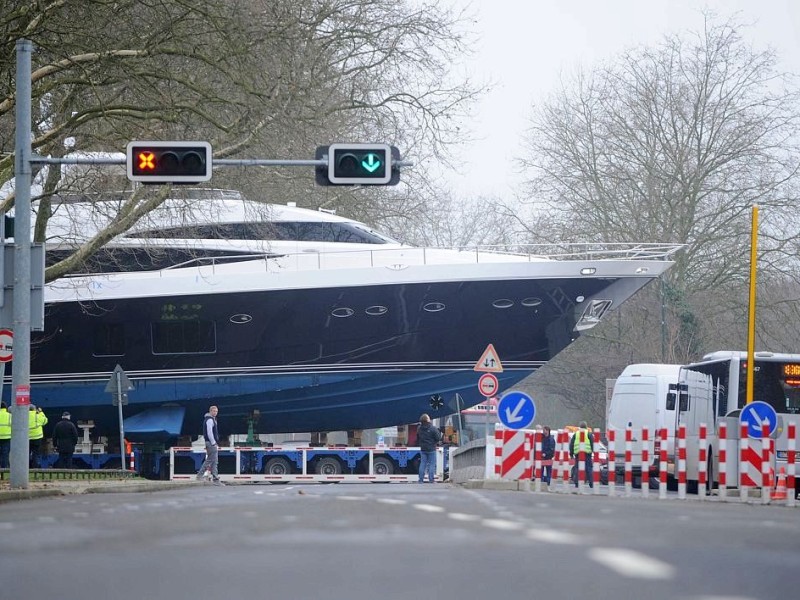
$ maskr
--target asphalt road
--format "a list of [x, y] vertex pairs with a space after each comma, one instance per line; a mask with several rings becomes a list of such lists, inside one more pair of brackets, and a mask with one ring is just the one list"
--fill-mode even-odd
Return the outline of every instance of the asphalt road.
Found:
[[347, 599], [599, 598], [630, 599], [794, 599], [800, 587], [800, 508], [629, 498], [473, 490], [442, 484], [204, 486], [154, 493], [92, 494], [39, 499], [0, 505], [0, 598], [180, 600], [184, 598]]

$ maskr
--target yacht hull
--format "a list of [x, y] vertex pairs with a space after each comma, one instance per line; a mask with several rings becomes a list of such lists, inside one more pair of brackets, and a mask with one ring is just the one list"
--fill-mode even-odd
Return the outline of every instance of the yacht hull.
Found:
[[[45, 331], [33, 335], [31, 358], [32, 401], [46, 410], [52, 420], [63, 410], [70, 410], [74, 419], [95, 421], [95, 434], [114, 435], [120, 425], [107, 385], [116, 365], [122, 366], [133, 386], [123, 411], [126, 418], [148, 409], [170, 404], [186, 408], [179, 435], [198, 435], [203, 414], [211, 403], [220, 406], [220, 424], [226, 434], [245, 431], [245, 417], [259, 411], [259, 433], [363, 429], [416, 422], [423, 411], [437, 418], [481, 402], [474, 366], [489, 344], [493, 344], [504, 369], [499, 375], [501, 394], [545, 363], [579, 336], [575, 326], [591, 299], [607, 299], [613, 307], [623, 302], [653, 278], [649, 277], [554, 277], [405, 282], [401, 284], [345, 285], [341, 287], [241, 290], [241, 284], [228, 291], [197, 293], [187, 285], [161, 295], [133, 296], [105, 283], [117, 292], [76, 300], [61, 298], [46, 306]], [[203, 283], [210, 290], [221, 289], [211, 278]]]

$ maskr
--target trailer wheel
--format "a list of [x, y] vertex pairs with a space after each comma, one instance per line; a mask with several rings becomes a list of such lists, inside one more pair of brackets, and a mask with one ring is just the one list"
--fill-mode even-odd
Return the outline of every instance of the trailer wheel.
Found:
[[285, 457], [273, 457], [267, 461], [264, 470], [265, 474], [272, 475], [286, 475], [291, 474], [292, 471], [290, 462]]
[[317, 462], [315, 466], [315, 473], [323, 475], [340, 475], [342, 472], [342, 467], [340, 462], [335, 457], [322, 457]]
[[386, 457], [374, 457], [373, 462], [373, 475], [394, 475], [394, 464], [392, 460]]

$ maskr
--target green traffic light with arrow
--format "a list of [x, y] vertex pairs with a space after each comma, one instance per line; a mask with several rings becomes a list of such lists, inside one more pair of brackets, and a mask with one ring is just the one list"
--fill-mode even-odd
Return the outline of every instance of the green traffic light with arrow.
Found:
[[361, 162], [361, 166], [370, 173], [372, 173], [377, 170], [381, 166], [382, 162], [377, 154], [373, 153], [368, 153]]

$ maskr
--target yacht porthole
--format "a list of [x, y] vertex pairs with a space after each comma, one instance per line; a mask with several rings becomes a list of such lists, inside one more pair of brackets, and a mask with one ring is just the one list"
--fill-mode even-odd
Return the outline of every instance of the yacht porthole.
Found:
[[532, 307], [539, 306], [542, 302], [541, 298], [533, 297], [529, 297], [522, 300], [521, 304], [526, 307]]
[[498, 299], [493, 302], [493, 307], [500, 309], [506, 309], [511, 307], [515, 304], [512, 300], [508, 299]]
[[438, 302], [430, 302], [423, 305], [423, 310], [433, 313], [435, 312], [439, 312], [445, 309], [445, 304]]
[[579, 303], [583, 302], [585, 299], [586, 298], [582, 295], [580, 295], [576, 297], [576, 302]]
[[341, 307], [335, 309], [331, 312], [332, 316], [339, 318], [344, 318], [349, 317], [353, 315], [355, 311], [351, 308], [345, 307]]
[[254, 318], [250, 315], [246, 314], [235, 314], [230, 317], [229, 320], [231, 323], [238, 324], [245, 324], [250, 322]]
[[365, 314], [372, 316], [379, 316], [384, 314], [388, 312], [388, 308], [384, 306], [375, 305], [369, 307], [365, 309]]

